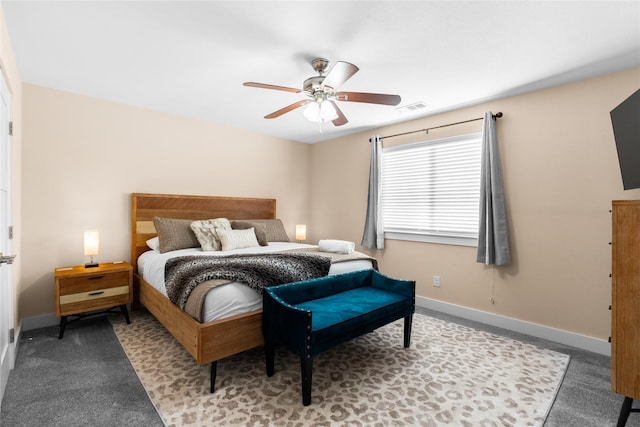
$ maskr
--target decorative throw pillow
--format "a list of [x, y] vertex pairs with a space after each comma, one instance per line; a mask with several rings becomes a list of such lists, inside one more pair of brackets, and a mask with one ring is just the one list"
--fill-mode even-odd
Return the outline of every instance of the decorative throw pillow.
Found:
[[192, 220], [154, 217], [153, 221], [159, 238], [159, 249], [161, 253], [167, 252], [180, 249], [191, 248], [200, 246], [198, 240], [190, 227]]
[[250, 247], [257, 247], [259, 246], [254, 229], [252, 227], [247, 229], [225, 230], [220, 229], [218, 232], [223, 252], [234, 249], [240, 249]]
[[233, 220], [231, 224], [232, 229], [242, 230], [252, 228], [253, 226], [257, 240], [260, 246], [268, 246], [268, 241], [266, 231], [266, 225], [255, 222], [247, 221], [237, 221]]
[[288, 242], [290, 241], [283, 224], [280, 219], [259, 219], [255, 220], [247, 220], [252, 222], [262, 224], [265, 226], [267, 239], [270, 242]]
[[221, 251], [221, 244], [218, 235], [218, 230], [231, 230], [231, 225], [228, 219], [224, 218], [218, 218], [214, 219], [193, 221], [190, 226], [200, 244], [203, 251]]

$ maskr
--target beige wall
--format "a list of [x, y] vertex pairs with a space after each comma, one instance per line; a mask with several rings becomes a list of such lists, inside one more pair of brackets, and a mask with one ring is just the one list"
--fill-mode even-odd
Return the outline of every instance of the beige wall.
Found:
[[[365, 214], [369, 153], [368, 137], [374, 133], [387, 135], [481, 116], [486, 109], [506, 114], [498, 123], [514, 263], [506, 268], [486, 267], [475, 262], [475, 248], [386, 240], [386, 250], [374, 252], [384, 273], [417, 280], [417, 294], [425, 297], [606, 340], [610, 332], [610, 200], [614, 199], [638, 199], [640, 190], [623, 191], [609, 116], [611, 110], [640, 86], [640, 69], [636, 69], [489, 103], [318, 144], [307, 145], [31, 85], [23, 86], [22, 213], [22, 273], [19, 292], [19, 318], [53, 312], [53, 269], [58, 266], [82, 264], [82, 230], [95, 227], [101, 230], [101, 261], [129, 258], [129, 192], [153, 192], [278, 198], [278, 213], [293, 238], [294, 223], [307, 222], [310, 243], [322, 238], [340, 238], [360, 242]], [[429, 138], [479, 130], [480, 121], [429, 133]], [[425, 137], [421, 135], [389, 139], [385, 144], [409, 143]], [[441, 288], [431, 286], [433, 274], [442, 276]]]
[[19, 314], [21, 318], [54, 312], [53, 271], [55, 267], [82, 264], [88, 260], [83, 255], [82, 230], [95, 228], [100, 231], [100, 253], [96, 261], [130, 260], [130, 193], [135, 192], [276, 198], [278, 215], [284, 221], [290, 236], [294, 239], [295, 223], [308, 220], [308, 172], [310, 145], [303, 144], [133, 107], [26, 84], [23, 88], [24, 124], [22, 173], [23, 272], [19, 301]]
[[[0, 6], [0, 69], [11, 94], [11, 105], [10, 118], [13, 122], [13, 134], [10, 139], [11, 151], [11, 164], [12, 172], [11, 176], [12, 196], [12, 221], [14, 228], [14, 238], [12, 244], [12, 253], [18, 255], [12, 267], [2, 267], [12, 269], [12, 277], [14, 292], [14, 300], [18, 298], [19, 291], [18, 287], [21, 280], [21, 267], [22, 263], [21, 250], [21, 165], [22, 150], [21, 137], [22, 83], [4, 18], [4, 12]], [[18, 310], [14, 308], [15, 325], [18, 326]]]
[[[488, 110], [505, 113], [497, 125], [502, 161], [511, 239], [513, 263], [508, 267], [486, 267], [475, 262], [475, 248], [423, 243], [385, 240], [385, 250], [372, 252], [379, 260], [384, 274], [417, 280], [417, 295], [606, 340], [610, 334], [610, 207], [611, 199], [640, 199], [640, 190], [623, 191], [609, 112], [640, 87], [640, 68], [628, 71], [488, 103], [311, 146], [311, 218], [308, 228], [309, 239], [338, 238], [360, 242], [364, 224], [370, 147], [367, 139], [376, 132], [382, 136], [480, 117]], [[480, 130], [481, 122], [429, 132], [429, 138]], [[388, 139], [383, 145], [414, 142], [425, 138], [424, 134]], [[432, 275], [441, 275], [441, 288], [432, 287]]]

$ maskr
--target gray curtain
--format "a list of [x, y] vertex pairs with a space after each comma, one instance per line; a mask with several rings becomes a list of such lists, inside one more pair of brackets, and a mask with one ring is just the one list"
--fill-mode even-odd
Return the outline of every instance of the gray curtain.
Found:
[[508, 228], [503, 187], [502, 176], [495, 121], [491, 112], [485, 112], [484, 117], [482, 144], [481, 181], [480, 204], [480, 214], [477, 257], [477, 261], [489, 265], [494, 264], [499, 266], [511, 264]]
[[380, 195], [380, 187], [381, 183], [380, 170], [380, 157], [382, 150], [382, 141], [380, 137], [376, 135], [370, 139], [371, 151], [368, 198], [366, 220], [361, 245], [371, 249], [384, 249], [384, 234], [381, 210]]

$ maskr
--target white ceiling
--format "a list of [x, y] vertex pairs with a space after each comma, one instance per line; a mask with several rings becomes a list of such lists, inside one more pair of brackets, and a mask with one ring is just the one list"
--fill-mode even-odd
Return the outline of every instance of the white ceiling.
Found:
[[[1, 1], [22, 79], [28, 83], [157, 110], [298, 141], [312, 143], [473, 104], [629, 68], [640, 66], [640, 1], [252, 1]], [[350, 122], [340, 127], [311, 123], [303, 117], [303, 107], [272, 120], [263, 119], [265, 115], [306, 97], [302, 94], [245, 87], [241, 83], [249, 81], [299, 88], [305, 79], [316, 74], [308, 62], [315, 57], [324, 57], [332, 61], [349, 61], [361, 69], [339, 89], [347, 91], [399, 94], [403, 99], [398, 107], [422, 101], [429, 107], [413, 113], [401, 113], [396, 107], [344, 102], [338, 104]]]

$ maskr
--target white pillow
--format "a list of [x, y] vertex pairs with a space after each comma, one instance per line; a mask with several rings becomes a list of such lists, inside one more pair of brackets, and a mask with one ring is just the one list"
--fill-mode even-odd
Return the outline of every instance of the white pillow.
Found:
[[255, 247], [259, 246], [253, 226], [251, 228], [240, 230], [228, 230], [218, 229], [217, 234], [220, 240], [223, 252], [234, 249], [240, 249], [250, 247]]
[[156, 236], [146, 241], [147, 246], [151, 249], [154, 250], [159, 250], [160, 245], [159, 242], [159, 237]]

